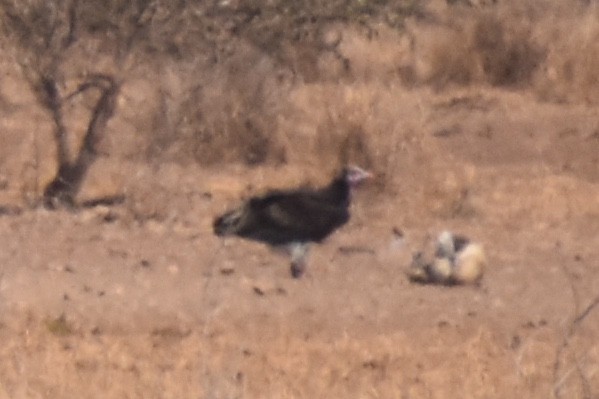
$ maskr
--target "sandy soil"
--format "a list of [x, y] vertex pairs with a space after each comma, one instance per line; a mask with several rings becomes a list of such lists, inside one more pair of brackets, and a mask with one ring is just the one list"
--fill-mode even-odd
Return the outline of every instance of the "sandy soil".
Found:
[[[29, 124], [36, 124], [42, 143], [52, 126], [27, 91], [16, 97], [19, 86], [5, 80], [1, 87], [4, 98], [9, 92], [13, 107], [3, 114], [3, 159], [0, 186], [0, 398], [511, 398], [597, 398], [599, 387], [599, 109], [588, 102], [544, 102], [534, 90], [495, 88], [482, 84], [435, 89], [428, 85], [407, 87], [394, 80], [373, 80], [366, 71], [361, 81], [297, 85], [285, 92], [293, 105], [281, 111], [277, 129], [296, 132], [286, 137], [287, 159], [250, 166], [237, 162], [207, 165], [167, 158], [155, 162], [129, 156], [139, 143], [134, 135], [104, 140], [103, 149], [114, 154], [98, 160], [80, 196], [85, 199], [109, 192], [126, 196], [121, 205], [53, 211], [27, 206], [26, 192], [32, 136], [16, 136], [13, 132], [29, 132]], [[233, 238], [222, 240], [211, 233], [212, 218], [248, 196], [270, 188], [325, 183], [339, 162], [323, 153], [329, 150], [372, 168], [378, 176], [353, 199], [351, 221], [321, 245], [313, 246], [305, 278], [290, 279], [288, 259], [262, 245]], [[444, 228], [463, 233], [484, 245], [490, 262], [480, 287], [427, 286], [410, 283], [405, 274], [413, 251]], [[338, 141], [318, 141], [322, 126], [355, 127], [357, 119], [370, 141], [350, 146], [349, 155]], [[120, 114], [131, 114], [140, 103], [144, 86], [133, 80], [124, 84]], [[50, 151], [36, 158], [36, 181], [49, 181], [54, 167]], [[115, 116], [111, 132], [143, 125], [146, 113], [133, 122]], [[404, 241], [397, 241], [393, 228], [404, 231]], [[5, 65], [6, 77], [17, 73]]]

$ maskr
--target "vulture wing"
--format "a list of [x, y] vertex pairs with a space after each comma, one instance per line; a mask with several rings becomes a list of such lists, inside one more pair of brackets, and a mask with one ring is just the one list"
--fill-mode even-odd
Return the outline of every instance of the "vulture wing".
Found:
[[249, 200], [244, 206], [217, 219], [214, 225], [216, 234], [232, 234], [251, 239], [266, 242], [272, 245], [280, 245], [294, 242], [321, 241], [337, 228], [349, 221], [349, 212], [347, 207], [324, 199], [319, 191], [310, 191], [280, 192], [275, 191], [262, 197], [256, 197]]

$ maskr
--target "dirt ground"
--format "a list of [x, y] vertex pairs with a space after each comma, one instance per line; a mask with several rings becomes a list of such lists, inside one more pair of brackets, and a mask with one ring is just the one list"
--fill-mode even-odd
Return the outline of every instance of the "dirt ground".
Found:
[[[333, 32], [344, 32], [340, 53], [354, 64], [353, 77], [277, 85], [266, 77], [266, 103], [273, 114], [266, 126], [273, 128], [268, 157], [262, 162], [232, 160], [204, 163], [189, 160], [185, 135], [159, 158], [139, 133], [160, 103], [148, 81], [131, 78], [123, 83], [117, 111], [101, 144], [102, 153], [81, 190], [78, 201], [111, 195], [124, 195], [123, 204], [52, 210], [27, 205], [56, 171], [49, 118], [10, 62], [3, 62], [2, 95], [0, 199], [0, 398], [592, 398], [599, 398], [599, 109], [583, 89], [580, 98], [558, 85], [548, 88], [533, 77], [529, 84], [501, 87], [472, 78], [467, 85], [437, 80], [429, 84], [430, 36], [436, 28], [426, 21], [412, 29], [424, 40], [410, 45], [383, 27], [373, 39], [337, 25]], [[273, 188], [325, 184], [343, 161], [359, 163], [377, 174], [353, 199], [351, 221], [321, 245], [313, 246], [306, 275], [299, 280], [290, 279], [288, 258], [254, 242], [213, 236], [212, 219], [249, 196]], [[413, 252], [444, 228], [464, 234], [485, 246], [490, 261], [480, 287], [410, 284], [405, 274]], [[385, 70], [390, 62], [403, 62], [417, 54], [422, 55], [411, 84], [406, 83], [405, 70]], [[270, 76], [273, 67], [266, 63], [249, 65], [249, 76]], [[214, 100], [199, 103], [222, 111]], [[165, 84], [172, 89], [177, 78], [169, 75]], [[403, 241], [393, 234], [394, 227], [404, 231]], [[143, 157], [131, 156], [142, 147], [147, 151]], [[75, 111], [71, 125], [76, 132], [78, 115]], [[227, 85], [205, 89], [227, 91]]]

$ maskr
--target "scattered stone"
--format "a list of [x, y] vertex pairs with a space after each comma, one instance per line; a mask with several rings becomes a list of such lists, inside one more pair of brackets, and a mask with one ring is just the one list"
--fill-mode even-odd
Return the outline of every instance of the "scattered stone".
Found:
[[66, 264], [66, 265], [59, 261], [50, 261], [47, 266], [48, 270], [50, 270], [58, 272], [70, 273], [74, 273], [74, 271], [70, 265]]
[[179, 266], [175, 264], [170, 264], [167, 268], [170, 274], [175, 275], [179, 273]]
[[402, 230], [396, 226], [394, 228], [393, 226], [392, 232], [395, 238], [400, 240], [403, 239], [405, 235], [404, 234]]
[[90, 330], [90, 333], [95, 336], [100, 335], [101, 333], [101, 329], [97, 326], [94, 327], [94, 328]]
[[196, 229], [191, 223], [183, 221], [184, 222], [178, 222], [173, 224], [172, 227], [172, 231], [177, 234], [189, 238], [191, 238], [198, 234], [197, 233]]
[[448, 326], [450, 325], [449, 322], [447, 320], [441, 320], [437, 322], [437, 326], [440, 328], [450, 327]]
[[86, 223], [92, 222], [111, 223], [118, 220], [119, 216], [117, 212], [109, 206], [103, 205], [98, 205], [87, 208], [82, 209], [79, 213], [79, 218], [81, 222]]
[[340, 246], [338, 247], [338, 251], [339, 253], [344, 255], [363, 254], [367, 254], [374, 255], [375, 253], [374, 249], [365, 246], [361, 246], [349, 245], [347, 246]]
[[253, 356], [253, 352], [251, 350], [247, 349], [243, 349], [242, 352], [243, 355], [247, 357], [251, 356], [252, 354]]
[[166, 233], [167, 229], [163, 222], [162, 223], [158, 221], [152, 220], [148, 220], [145, 224], [146, 229], [151, 232], [158, 235], [162, 235]]
[[514, 336], [513, 334], [509, 347], [510, 345], [510, 349], [515, 350], [519, 349], [521, 347], [522, 341], [519, 335], [515, 334]]
[[232, 275], [235, 271], [235, 269], [231, 267], [224, 267], [220, 269], [220, 273], [223, 275], [227, 276]]
[[67, 321], [65, 315], [61, 314], [58, 318], [54, 319], [46, 320], [45, 324], [48, 330], [53, 334], [57, 336], [66, 336], [71, 335], [73, 331], [71, 327]]
[[119, 296], [121, 296], [125, 293], [125, 289], [123, 285], [120, 284], [116, 284], [114, 287], [114, 293]]
[[187, 329], [182, 329], [177, 327], [169, 326], [165, 326], [167, 327], [156, 328], [152, 330], [151, 335], [157, 337], [164, 339], [170, 339], [179, 340], [185, 338], [191, 334], [191, 330]]
[[107, 251], [110, 256], [118, 257], [122, 259], [127, 259], [128, 257], [128, 253], [125, 251], [116, 249], [108, 248]]
[[389, 246], [389, 250], [393, 251], [394, 252], [401, 251], [405, 248], [406, 244], [406, 238], [404, 232], [399, 228], [395, 226], [395, 227], [392, 228], [392, 237]]

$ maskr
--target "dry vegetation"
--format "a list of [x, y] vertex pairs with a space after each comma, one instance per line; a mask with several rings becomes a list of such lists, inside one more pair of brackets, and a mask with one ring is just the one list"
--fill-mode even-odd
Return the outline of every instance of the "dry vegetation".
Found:
[[[0, 361], [0, 398], [7, 397], [149, 397], [400, 397], [404, 398], [485, 397], [593, 398], [599, 395], [599, 333], [598, 324], [599, 249], [599, 6], [596, 1], [434, 0], [237, 1], [91, 0], [0, 0], [0, 311]], [[314, 256], [314, 278], [297, 284], [283, 279], [284, 268], [269, 267], [273, 256], [249, 244], [222, 244], [210, 235], [210, 217], [238, 199], [269, 187], [323, 182], [341, 165], [352, 161], [377, 172], [377, 183], [360, 198], [351, 227]], [[396, 225], [407, 231], [411, 246], [436, 229], [461, 229], [489, 246], [490, 270], [481, 290], [412, 287], [399, 270], [409, 252], [392, 249], [390, 233]]]
[[[209, 165], [237, 162], [253, 165], [300, 160], [318, 167], [354, 160], [385, 170], [393, 163], [398, 143], [411, 127], [397, 127], [397, 104], [403, 101], [405, 88], [430, 87], [438, 90], [479, 85], [531, 92], [544, 101], [596, 103], [599, 82], [597, 12], [592, 5], [545, 1], [522, 4], [506, 2], [492, 3], [401, 1], [271, 2], [216, 2], [212, 4], [174, 3], [147, 0], [133, 2], [111, 1], [99, 5], [84, 1], [51, 2], [2, 0], [5, 60], [16, 80], [35, 95], [37, 107], [48, 114], [58, 149], [59, 178], [48, 184], [45, 172], [37, 172], [36, 191], [25, 196], [35, 197], [39, 191], [52, 198], [60, 180], [72, 188], [66, 197], [74, 197], [98, 151], [94, 147], [113, 145], [104, 152], [128, 157], [143, 154], [152, 159], [163, 157]], [[3, 89], [3, 101], [10, 104], [12, 94], [11, 87]], [[36, 148], [41, 157], [55, 149]], [[119, 98], [119, 109], [115, 114], [112, 103]], [[317, 117], [305, 118], [315, 111]]]

